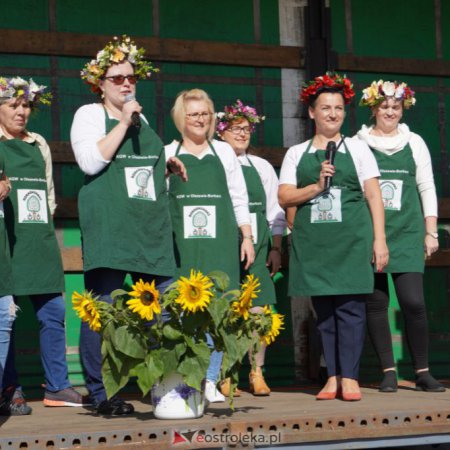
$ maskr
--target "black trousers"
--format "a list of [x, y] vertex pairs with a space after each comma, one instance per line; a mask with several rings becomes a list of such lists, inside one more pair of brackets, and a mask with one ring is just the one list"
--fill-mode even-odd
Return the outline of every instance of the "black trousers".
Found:
[[[394, 273], [392, 276], [396, 293], [405, 323], [407, 343], [411, 354], [415, 370], [423, 369], [428, 367], [428, 344], [429, 340], [426, 310], [423, 292], [423, 273]], [[389, 295], [387, 274], [375, 274], [375, 286], [374, 293], [367, 298], [367, 318], [369, 334], [383, 369], [395, 367], [392, 345], [392, 341], [388, 317]]]

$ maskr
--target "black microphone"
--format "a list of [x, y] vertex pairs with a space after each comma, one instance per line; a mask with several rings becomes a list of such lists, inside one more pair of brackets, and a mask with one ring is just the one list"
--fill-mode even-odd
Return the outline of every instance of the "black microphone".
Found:
[[[326, 148], [325, 159], [329, 161], [330, 162], [333, 166], [337, 150], [335, 141], [329, 141], [327, 144]], [[329, 190], [331, 186], [333, 176], [326, 176], [325, 179], [325, 190]]]
[[[137, 129], [139, 130], [141, 127], [141, 123], [140, 114], [136, 111], [132, 113], [131, 118], [132, 125]], [[125, 96], [125, 103], [136, 100], [134, 95], [130, 93]]]

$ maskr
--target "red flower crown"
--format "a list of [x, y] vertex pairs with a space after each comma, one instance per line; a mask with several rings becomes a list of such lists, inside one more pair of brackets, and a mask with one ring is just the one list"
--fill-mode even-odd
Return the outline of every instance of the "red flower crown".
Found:
[[333, 72], [326, 72], [325, 75], [314, 78], [314, 80], [306, 82], [302, 85], [302, 90], [300, 96], [300, 100], [304, 103], [309, 104], [311, 96], [315, 96], [318, 92], [324, 88], [332, 88], [341, 90], [343, 94], [345, 104], [349, 104], [354, 96], [353, 85], [346, 75], [342, 76], [340, 74]]

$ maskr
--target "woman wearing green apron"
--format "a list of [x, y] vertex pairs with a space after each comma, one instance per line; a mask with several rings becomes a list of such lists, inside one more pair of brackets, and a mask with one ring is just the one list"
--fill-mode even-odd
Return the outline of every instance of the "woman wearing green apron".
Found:
[[437, 211], [437, 200], [430, 154], [426, 144], [420, 136], [410, 131], [407, 125], [399, 123], [405, 110], [415, 104], [414, 93], [406, 84], [379, 80], [374, 82], [364, 90], [360, 104], [371, 108], [376, 125], [369, 127], [363, 126], [357, 136], [368, 144], [376, 158], [381, 173], [380, 184], [386, 216], [386, 229], [387, 241], [390, 252], [390, 262], [383, 272], [375, 274], [375, 290], [367, 302], [367, 317], [369, 334], [379, 357], [384, 374], [380, 387], [381, 392], [397, 392], [397, 381], [388, 316], [389, 296], [387, 273], [391, 275], [405, 322], [406, 335], [416, 374], [416, 389], [431, 392], [442, 392], [446, 389], [429, 374], [428, 359], [428, 327], [423, 289], [424, 253], [429, 258], [438, 248]]
[[[4, 209], [3, 202], [11, 192], [12, 186], [4, 171], [4, 163], [3, 154], [0, 152], [0, 383], [2, 382], [4, 370], [10, 343], [10, 337], [14, 320], [16, 315], [16, 307], [11, 293], [13, 292], [9, 245], [7, 237], [4, 216]], [[9, 403], [9, 399], [0, 397], [0, 411], [8, 409]]]
[[[86, 65], [81, 75], [92, 87], [93, 91], [99, 94], [100, 102], [83, 106], [76, 112], [71, 131], [71, 141], [76, 159], [85, 176], [85, 182], [80, 191], [78, 204], [82, 243], [85, 288], [102, 297], [104, 301], [111, 302], [110, 292], [122, 287], [128, 273], [136, 283], [140, 279], [150, 283], [155, 279], [155, 284], [161, 293], [170, 284], [175, 268], [166, 183], [168, 169], [186, 178], [184, 167], [175, 157], [166, 162], [163, 143], [149, 125], [144, 116], [139, 114], [142, 108], [135, 99], [137, 80], [148, 78], [152, 69], [151, 64], [143, 59], [144, 49], [138, 50], [130, 38], [124, 36], [120, 39], [116, 38], [97, 54], [97, 58]], [[101, 336], [91, 330], [86, 323], [81, 322], [80, 353], [85, 373], [87, 386], [98, 413], [108, 415], [124, 415], [134, 412], [133, 406], [118, 397], [107, 398], [101, 375]]]
[[[166, 146], [166, 158], [177, 156], [184, 164], [189, 174], [189, 181], [183, 184], [175, 177], [170, 177], [169, 197], [174, 236], [177, 276], [189, 276], [191, 269], [199, 270], [206, 274], [214, 270], [222, 270], [230, 276], [230, 289], [239, 289], [239, 258], [247, 270], [254, 261], [253, 239], [248, 208], [248, 197], [244, 179], [240, 165], [231, 147], [226, 143], [214, 140], [210, 140], [215, 132], [214, 105], [206, 92], [199, 89], [179, 93], [172, 111], [172, 116], [175, 124], [182, 137], [180, 142], [175, 141]], [[216, 384], [218, 380], [222, 357], [221, 353], [214, 351], [211, 356], [210, 366], [206, 375], [205, 395], [209, 402], [224, 401], [224, 397], [217, 389]], [[239, 250], [238, 226], [244, 239]]]
[[[264, 305], [276, 304], [275, 288], [271, 277], [278, 272], [281, 262], [281, 246], [282, 236], [286, 227], [284, 210], [278, 205], [278, 180], [275, 171], [269, 162], [261, 158], [247, 153], [251, 135], [256, 130], [256, 124], [265, 119], [264, 116], [259, 116], [254, 108], [238, 101], [233, 105], [225, 106], [224, 111], [217, 114], [218, 120], [216, 128], [218, 135], [233, 148], [242, 168], [249, 197], [249, 206], [255, 250], [255, 260], [248, 270], [241, 271], [241, 282], [247, 274], [252, 274], [259, 279], [260, 287], [258, 298], [254, 300], [251, 312], [262, 313]], [[250, 391], [255, 395], [270, 395], [270, 390], [265, 381], [263, 373], [266, 346], [264, 342], [259, 352], [255, 355], [256, 369], [251, 371], [249, 377]], [[221, 392], [228, 397], [230, 388], [229, 378], [221, 386]]]
[[[12, 275], [12, 292], [14, 296], [29, 296], [36, 314], [39, 324], [41, 360], [44, 369], [46, 386], [44, 400], [45, 406], [81, 406], [87, 404], [80, 394], [72, 388], [68, 379], [68, 371], [66, 358], [65, 317], [65, 302], [62, 295], [64, 288], [64, 275], [59, 247], [56, 239], [52, 216], [55, 207], [54, 200], [49, 194], [53, 187], [50, 151], [46, 142], [39, 134], [29, 132], [26, 128], [31, 111], [40, 103], [49, 103], [48, 99], [49, 95], [43, 93], [45, 86], [39, 86], [30, 79], [29, 82], [18, 77], [8, 79], [0, 78], [0, 91], [2, 95], [0, 106], [0, 154], [4, 164], [4, 169], [12, 184], [10, 196], [4, 201], [4, 216], [10, 248]], [[0, 415], [25, 415], [31, 413], [31, 409], [25, 402], [15, 368], [13, 339], [12, 338], [3, 378], [3, 397], [10, 401], [3, 404], [0, 411]]]
[[[337, 74], [328, 73], [304, 85], [300, 99], [308, 105], [309, 117], [314, 120], [316, 131], [312, 139], [289, 149], [284, 159], [280, 175], [279, 199], [282, 207], [297, 207], [292, 233], [292, 248], [289, 271], [289, 294], [293, 296], [311, 296], [321, 337], [328, 374], [328, 381], [316, 398], [320, 400], [330, 400], [340, 396], [344, 400], [361, 400], [361, 394], [358, 382], [360, 358], [364, 340], [366, 295], [373, 292], [373, 272], [371, 261], [379, 271], [387, 264], [388, 258], [384, 227], [384, 213], [378, 181], [379, 172], [374, 157], [367, 146], [359, 140], [344, 138], [340, 131], [345, 115], [345, 107], [354, 95], [350, 80]], [[326, 149], [334, 144], [337, 148], [333, 165], [326, 157]], [[326, 177], [332, 177], [330, 187], [326, 189]]]

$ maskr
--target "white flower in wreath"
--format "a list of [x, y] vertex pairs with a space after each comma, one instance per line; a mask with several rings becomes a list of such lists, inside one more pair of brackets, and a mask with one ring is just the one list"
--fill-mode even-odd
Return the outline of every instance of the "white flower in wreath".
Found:
[[15, 88], [26, 85], [27, 83], [25, 80], [20, 77], [14, 77], [16, 78], [11, 78], [9, 82], [10, 85]]
[[394, 96], [395, 92], [395, 85], [393, 82], [387, 81], [383, 83], [382, 89], [385, 95], [386, 96], [390, 97]]
[[135, 64], [136, 62], [136, 57], [138, 54], [138, 50], [136, 46], [135, 45], [131, 45], [129, 49], [128, 61], [132, 64]]
[[401, 99], [403, 98], [405, 89], [404, 90], [405, 84], [403, 83], [396, 88], [395, 93], [395, 98], [397, 99]]
[[216, 114], [216, 117], [220, 119], [222, 119], [225, 115], [225, 113], [224, 112], [220, 112]]

